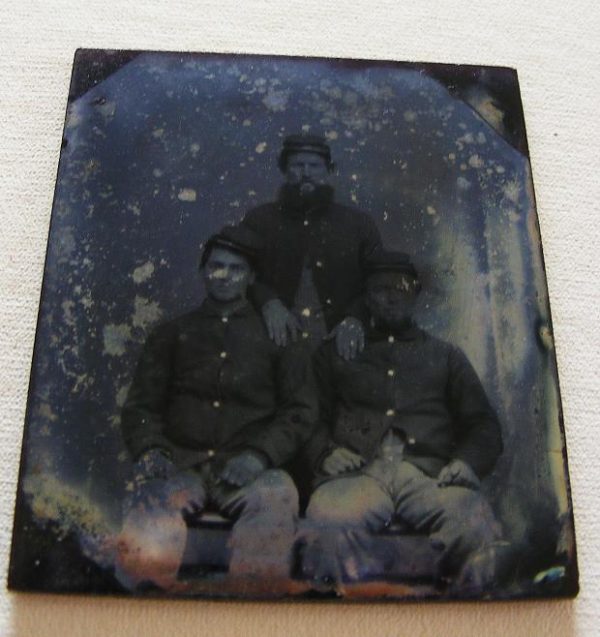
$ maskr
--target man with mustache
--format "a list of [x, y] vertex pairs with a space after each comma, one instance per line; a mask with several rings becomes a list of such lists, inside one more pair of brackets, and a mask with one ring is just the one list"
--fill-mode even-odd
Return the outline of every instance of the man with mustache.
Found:
[[362, 267], [364, 260], [381, 241], [378, 229], [371, 217], [363, 212], [334, 202], [334, 190], [330, 183], [334, 167], [329, 146], [321, 136], [298, 134], [285, 137], [279, 159], [279, 166], [285, 178], [277, 201], [265, 204], [248, 211], [242, 223], [262, 237], [265, 247], [258, 261], [256, 282], [251, 291], [253, 301], [261, 309], [271, 340], [284, 347], [290, 340], [306, 339], [316, 348], [324, 337], [335, 338], [337, 350], [345, 359], [352, 359], [364, 347], [364, 332], [358, 300], [363, 291], [364, 276]]
[[291, 568], [298, 495], [291, 477], [278, 467], [290, 459], [311, 434], [317, 413], [307, 352], [301, 346], [280, 348], [269, 339], [262, 320], [246, 299], [247, 288], [254, 281], [254, 267], [261, 241], [249, 228], [228, 226], [207, 241], [200, 260], [207, 296], [199, 308], [156, 328], [146, 341], [122, 414], [122, 433], [134, 460], [134, 497], [125, 519], [120, 539], [117, 572], [120, 581], [131, 589], [144, 580], [173, 591], [188, 532], [181, 511], [193, 516], [209, 506], [235, 521], [231, 534], [229, 571], [232, 575], [268, 578], [288, 577]]

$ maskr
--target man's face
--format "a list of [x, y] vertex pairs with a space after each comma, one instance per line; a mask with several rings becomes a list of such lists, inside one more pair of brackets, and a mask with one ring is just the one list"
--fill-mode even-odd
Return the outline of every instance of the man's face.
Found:
[[288, 156], [285, 172], [286, 183], [294, 186], [298, 186], [300, 194], [304, 196], [312, 194], [317, 186], [328, 185], [330, 178], [330, 172], [325, 158], [318, 154], [310, 152], [299, 152]]
[[248, 261], [244, 256], [221, 247], [215, 247], [211, 251], [203, 270], [206, 289], [208, 296], [220, 302], [228, 302], [245, 298], [248, 285], [254, 281], [254, 273]]
[[395, 272], [380, 272], [368, 277], [366, 289], [366, 303], [372, 315], [377, 319], [388, 324], [396, 324], [404, 322], [412, 317], [418, 294], [416, 287], [416, 282], [411, 276]]

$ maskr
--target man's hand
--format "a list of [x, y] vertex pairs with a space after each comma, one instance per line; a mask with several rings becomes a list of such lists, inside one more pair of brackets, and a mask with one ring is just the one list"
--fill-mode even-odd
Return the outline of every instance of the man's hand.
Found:
[[219, 476], [220, 479], [234, 486], [242, 487], [256, 479], [267, 467], [266, 461], [259, 455], [251, 451], [246, 451], [229, 459], [225, 465]]
[[353, 470], [358, 469], [364, 465], [366, 461], [363, 457], [343, 447], [338, 447], [326, 457], [322, 464], [322, 471], [327, 475], [336, 475]]
[[365, 341], [364, 329], [361, 321], [354, 317], [348, 316], [341, 321], [326, 337], [327, 340], [335, 338], [337, 351], [340, 357], [347, 361], [352, 360], [364, 349]]
[[480, 488], [480, 481], [478, 477], [468, 464], [461, 460], [456, 459], [447, 464], [440, 472], [438, 476], [438, 486], [442, 487], [451, 486], [460, 486], [476, 490]]
[[158, 448], [154, 448], [143, 453], [138, 459], [134, 465], [134, 474], [135, 480], [142, 482], [155, 479], [161, 479], [166, 480], [174, 476], [177, 471], [176, 467], [164, 451]]
[[279, 299], [273, 299], [262, 305], [262, 314], [270, 339], [274, 341], [278, 346], [286, 346], [288, 342], [288, 330], [292, 341], [296, 341], [301, 328], [300, 324], [296, 318], [285, 306]]

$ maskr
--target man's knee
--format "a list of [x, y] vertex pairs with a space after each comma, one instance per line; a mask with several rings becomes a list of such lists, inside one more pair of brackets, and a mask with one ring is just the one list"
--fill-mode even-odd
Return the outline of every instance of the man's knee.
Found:
[[178, 568], [184, 551], [187, 534], [186, 524], [176, 503], [172, 501], [173, 497], [166, 483], [152, 485], [153, 489], [147, 489], [135, 505], [128, 507], [125, 513], [122, 528], [116, 540], [116, 577], [126, 588], [134, 588], [137, 583], [147, 579], [162, 587], [169, 587], [175, 582]]
[[343, 507], [343, 501], [337, 497], [338, 490], [333, 480], [317, 488], [311, 496], [306, 511], [306, 519], [313, 521], [332, 522], [348, 516], [347, 507]]
[[295, 516], [298, 512], [298, 492], [293, 480], [286, 472], [280, 469], [272, 469], [263, 472], [249, 485], [244, 490], [244, 497], [246, 509], [274, 511], [272, 510], [291, 511]]
[[476, 547], [480, 547], [499, 539], [501, 535], [500, 526], [494, 515], [490, 505], [481, 492], [463, 487], [446, 487], [444, 497], [445, 501], [444, 512], [444, 517], [447, 522], [457, 525], [461, 531], [462, 540]]
[[307, 520], [320, 524], [329, 524], [337, 526], [353, 527], [369, 525], [376, 520], [385, 523], [392, 513], [391, 501], [381, 489], [377, 482], [367, 477], [350, 477], [331, 480], [318, 487], [311, 497], [306, 512]]
[[164, 482], [161, 489], [163, 502], [170, 508], [179, 511], [193, 504], [193, 508], [198, 511], [204, 508], [206, 501], [206, 487], [204, 481], [198, 472], [192, 470], [188, 470], [177, 474]]

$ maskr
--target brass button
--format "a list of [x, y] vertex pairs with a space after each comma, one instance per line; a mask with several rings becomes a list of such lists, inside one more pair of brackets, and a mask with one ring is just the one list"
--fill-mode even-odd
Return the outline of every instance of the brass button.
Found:
[[217, 400], [215, 400], [212, 404], [214, 408], [219, 408], [221, 405], [221, 403]]

